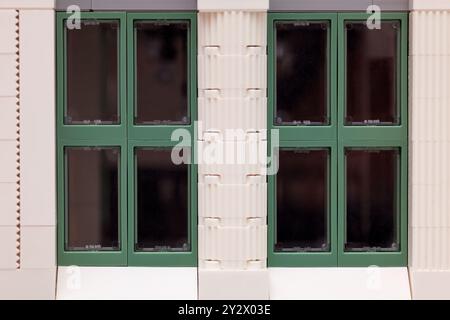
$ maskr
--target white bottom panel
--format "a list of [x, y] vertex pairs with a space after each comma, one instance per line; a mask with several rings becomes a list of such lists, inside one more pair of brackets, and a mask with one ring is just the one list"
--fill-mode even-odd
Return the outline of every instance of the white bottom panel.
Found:
[[421, 300], [428, 299], [441, 299], [450, 300], [450, 271], [418, 271], [410, 269], [411, 284], [412, 294], [413, 299], [417, 299]]
[[[0, 273], [2, 269], [9, 269], [16, 270], [16, 265], [17, 255], [16, 257], [17, 249], [16, 250], [17, 242], [17, 226], [1, 226], [0, 224]], [[0, 283], [0, 291], [1, 289], [1, 281]], [[0, 210], [0, 214], [4, 214], [1, 212]]]
[[199, 300], [206, 300], [267, 300], [269, 297], [269, 285], [267, 269], [263, 270], [203, 270], [199, 269]]
[[50, 268], [48, 269], [33, 269], [11, 270], [0, 270], [0, 300], [7, 299], [26, 299], [33, 300], [38, 299], [51, 300], [55, 300], [56, 272], [56, 268]]
[[139, 267], [82, 267], [70, 266], [70, 267], [58, 267], [57, 299], [138, 299], [161, 300], [190, 300], [197, 299], [197, 268], [161, 268]]
[[318, 299], [331, 300], [354, 299], [360, 300], [371, 299], [405, 300], [410, 299], [410, 290], [408, 272], [407, 268], [392, 268], [370, 267], [368, 268], [269, 268], [270, 294], [270, 299], [288, 299], [309, 300]]

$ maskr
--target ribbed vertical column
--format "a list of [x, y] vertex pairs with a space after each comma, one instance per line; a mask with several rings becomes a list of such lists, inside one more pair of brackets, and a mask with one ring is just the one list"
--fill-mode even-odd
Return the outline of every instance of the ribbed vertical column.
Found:
[[55, 134], [55, 114], [54, 110], [55, 92], [55, 73], [54, 0], [15, 0], [13, 1], [0, 1], [0, 299], [31, 299], [40, 298], [51, 299], [55, 297], [56, 274], [56, 256], [55, 173], [56, 169], [54, 148]]
[[450, 1], [447, 9], [434, 6], [437, 2], [428, 2], [414, 1], [413, 10], [410, 15], [411, 32], [410, 37], [410, 137], [411, 141], [410, 168], [411, 199], [409, 212], [410, 218], [410, 270], [413, 298], [450, 298], [450, 126]]
[[20, 197], [19, 146], [19, 83], [19, 12], [15, 10], [0, 10], [0, 269], [13, 269], [20, 268], [20, 210], [19, 201]]
[[[266, 128], [267, 101], [266, 94], [266, 21], [267, 15], [265, 11], [227, 8], [223, 10], [211, 11], [211, 2], [208, 2], [208, 11], [203, 11], [199, 1], [198, 38], [198, 63], [199, 73], [198, 94], [199, 134], [198, 149], [203, 162], [199, 164], [198, 228], [199, 256], [199, 299], [268, 299], [268, 278], [266, 266], [267, 248], [267, 229], [266, 172], [264, 164], [259, 161], [258, 154], [265, 154], [267, 149]], [[213, 162], [204, 161], [209, 150], [213, 150]], [[218, 156], [221, 151], [222, 157]]]

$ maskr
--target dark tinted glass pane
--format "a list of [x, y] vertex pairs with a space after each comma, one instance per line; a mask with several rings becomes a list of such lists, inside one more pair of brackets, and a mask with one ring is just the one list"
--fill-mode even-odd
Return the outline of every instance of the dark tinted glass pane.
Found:
[[73, 147], [65, 149], [67, 169], [67, 205], [68, 227], [66, 237], [67, 241], [66, 248], [70, 250], [116, 250], [120, 249], [119, 238], [119, 188], [118, 181], [120, 148], [83, 148]]
[[319, 124], [328, 124], [328, 69], [329, 41], [328, 37], [329, 22], [276, 22], [276, 29], [276, 124], [294, 124], [298, 125]]
[[135, 22], [136, 34], [136, 109], [135, 124], [188, 123], [188, 78], [187, 74], [188, 66], [188, 36], [189, 22]]
[[397, 174], [399, 157], [398, 150], [357, 150], [347, 149], [346, 154], [346, 241], [345, 247], [347, 251], [355, 250], [360, 251], [398, 251], [397, 222]]
[[277, 214], [275, 251], [329, 251], [328, 243], [328, 167], [329, 149], [321, 150], [280, 150], [280, 160], [276, 186], [277, 190]]
[[398, 123], [396, 96], [396, 86], [397, 44], [400, 25], [398, 21], [390, 22], [386, 21], [381, 23], [381, 29], [368, 30], [365, 22], [346, 22], [347, 73], [346, 124], [366, 125], [389, 124]]
[[66, 63], [67, 67], [67, 106], [65, 123], [70, 124], [108, 124], [119, 122], [118, 107], [118, 41], [119, 21], [81, 21], [81, 29], [66, 29], [67, 43]]
[[171, 162], [171, 149], [145, 149], [137, 148], [135, 152], [137, 171], [137, 237], [136, 250], [155, 251], [190, 251], [188, 236], [188, 169], [186, 164], [176, 165]]

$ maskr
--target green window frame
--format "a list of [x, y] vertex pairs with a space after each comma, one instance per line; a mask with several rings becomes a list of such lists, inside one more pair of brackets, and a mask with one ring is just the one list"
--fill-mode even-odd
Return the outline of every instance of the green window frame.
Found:
[[[105, 266], [197, 266], [197, 168], [195, 164], [188, 164], [188, 213], [187, 211], [189, 250], [177, 252], [173, 251], [153, 251], [137, 252], [134, 247], [137, 231], [135, 227], [136, 220], [135, 185], [135, 148], [171, 148], [179, 143], [170, 139], [174, 129], [186, 129], [191, 135], [191, 155], [195, 154], [194, 133], [194, 121], [197, 117], [197, 102], [196, 45], [197, 22], [196, 13], [192, 12], [177, 13], [173, 12], [132, 13], [122, 12], [81, 12], [81, 20], [114, 20], [119, 22], [118, 43], [118, 99], [120, 122], [116, 124], [95, 125], [73, 124], [65, 124], [64, 120], [67, 102], [66, 31], [65, 21], [71, 16], [64, 12], [56, 12], [56, 22], [57, 106], [56, 110], [57, 148], [57, 219], [58, 265]], [[67, 188], [65, 148], [72, 147], [106, 147], [109, 146], [120, 147], [119, 186], [119, 226], [120, 251], [72, 251], [66, 249], [67, 211]], [[134, 24], [136, 20], [164, 22], [184, 21], [188, 23], [187, 63], [188, 111], [189, 122], [185, 124], [134, 125], [135, 87], [135, 51], [136, 46]]]
[[[366, 21], [370, 16], [366, 13], [269, 13], [268, 18], [268, 128], [279, 130], [279, 149], [300, 149], [328, 148], [330, 152], [329, 160], [328, 233], [330, 243], [329, 252], [298, 251], [294, 252], [283, 252], [275, 251], [277, 216], [277, 175], [268, 176], [268, 265], [272, 267], [349, 267], [377, 265], [382, 266], [407, 266], [407, 201], [408, 141], [407, 78], [407, 53], [408, 13], [381, 12], [381, 21], [394, 20], [400, 23], [399, 37], [397, 47], [398, 58], [396, 66], [397, 79], [396, 84], [396, 100], [400, 123], [391, 125], [345, 125], [344, 118], [346, 103], [346, 39], [344, 25], [345, 21]], [[330, 22], [329, 37], [328, 99], [330, 124], [326, 125], [280, 125], [276, 123], [276, 45], [275, 22], [282, 21], [311, 22], [325, 20]], [[396, 228], [398, 239], [399, 249], [393, 252], [379, 251], [345, 251], [346, 227], [346, 185], [345, 150], [350, 148], [377, 149], [395, 149], [399, 151], [396, 182], [397, 220]], [[268, 146], [271, 150], [270, 137]]]

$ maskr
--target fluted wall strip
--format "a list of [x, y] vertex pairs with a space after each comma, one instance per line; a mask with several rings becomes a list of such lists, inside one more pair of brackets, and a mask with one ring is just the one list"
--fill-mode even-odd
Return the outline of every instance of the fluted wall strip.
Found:
[[16, 100], [16, 125], [17, 129], [16, 134], [16, 142], [17, 140], [16, 149], [16, 161], [17, 165], [16, 169], [17, 173], [16, 192], [17, 201], [16, 214], [16, 268], [20, 270], [21, 264], [21, 228], [20, 193], [20, 69], [19, 40], [19, 31], [20, 25], [19, 16], [19, 12], [20, 11], [16, 10], [15, 18], [16, 18], [15, 30], [16, 34], [16, 63], [17, 61], [16, 70], [16, 82], [17, 86], [16, 89], [17, 93]]
[[449, 186], [450, 178], [450, 131], [449, 127], [450, 119], [450, 38], [450, 11], [415, 11], [410, 14], [411, 31], [410, 44], [410, 117], [411, 127], [410, 138], [411, 142], [410, 167], [411, 200], [410, 217], [410, 266], [416, 270], [450, 271], [450, 190]]
[[265, 218], [267, 214], [267, 183], [247, 185], [210, 185], [201, 183], [198, 188], [199, 192], [198, 214], [200, 219], [205, 218], [217, 218], [225, 222], [230, 221], [237, 225], [246, 225], [249, 218]]
[[[223, 135], [227, 129], [241, 129], [246, 132], [251, 131], [261, 131], [266, 128], [267, 110], [266, 111], [267, 99], [265, 98], [249, 98], [239, 99], [231, 98], [227, 99], [207, 98], [198, 98], [198, 108], [199, 118], [202, 119], [202, 132], [199, 133], [201, 139], [204, 131], [218, 131]], [[236, 117], [239, 112], [240, 116]]]
[[266, 13], [260, 12], [230, 11], [199, 12], [198, 55], [199, 121], [203, 123], [198, 142], [199, 150], [212, 147], [227, 153], [230, 147], [237, 151], [233, 137], [228, 137], [225, 133], [227, 129], [241, 129], [246, 133], [240, 140], [245, 151], [245, 163], [201, 163], [198, 168], [199, 194], [199, 269], [209, 269], [244, 270], [265, 268], [267, 233], [266, 219], [267, 213], [265, 166], [249, 160], [261, 150], [265, 156], [267, 150], [266, 131], [267, 96]]
[[266, 24], [267, 15], [264, 13], [258, 13], [239, 11], [223, 11], [225, 12], [205, 13], [199, 13], [199, 26], [201, 26], [198, 33], [199, 53], [201, 53], [204, 46], [220, 46], [221, 54], [246, 54], [248, 46], [260, 46], [265, 47], [267, 43], [266, 40], [267, 31]]
[[205, 244], [199, 248], [199, 259], [204, 260], [208, 259], [212, 260], [227, 261], [240, 261], [245, 262], [251, 260], [264, 260], [266, 256], [266, 226], [262, 225], [254, 225], [256, 226], [236, 227], [204, 226], [199, 226], [199, 240]]

